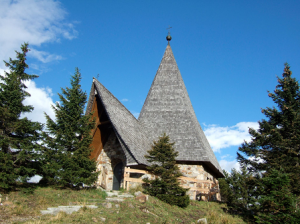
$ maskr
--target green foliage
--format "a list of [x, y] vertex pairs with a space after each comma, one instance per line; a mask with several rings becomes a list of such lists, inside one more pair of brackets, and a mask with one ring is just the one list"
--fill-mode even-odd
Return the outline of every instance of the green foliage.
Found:
[[91, 151], [90, 145], [92, 141], [92, 137], [90, 132], [94, 127], [94, 120], [92, 120], [91, 115], [83, 115], [87, 97], [86, 93], [82, 91], [80, 85], [81, 75], [77, 67], [75, 73], [71, 78], [71, 88], [62, 89], [62, 94], [58, 94], [61, 102], [56, 104], [53, 108], [55, 112], [56, 120], [52, 120], [46, 113], [47, 125], [47, 133], [44, 133], [44, 150], [43, 181], [44, 183], [57, 185], [61, 186], [78, 187], [84, 184], [88, 185], [92, 184], [96, 181], [98, 174], [96, 171], [96, 165], [95, 161], [89, 158]]
[[269, 93], [269, 95], [277, 106], [277, 107], [263, 109], [262, 112], [269, 120], [262, 119], [259, 123], [259, 130], [250, 129], [249, 132], [252, 137], [251, 142], [245, 142], [238, 150], [243, 153], [247, 156], [245, 157], [238, 152], [238, 161], [251, 172], [267, 172], [266, 175], [271, 169], [279, 170], [283, 168], [290, 178], [291, 184], [291, 192], [299, 196], [300, 194], [300, 159], [299, 155], [300, 137], [300, 94], [298, 81], [294, 78], [291, 77], [290, 67], [286, 62], [284, 70], [283, 78], [278, 78], [278, 84], [275, 89], [274, 93]]
[[[248, 205], [255, 205], [255, 207], [248, 207], [255, 216], [256, 222], [261, 223], [296, 223], [299, 218], [299, 212], [297, 209], [297, 198], [300, 194], [300, 168], [299, 164], [300, 160], [299, 154], [300, 138], [300, 94], [298, 81], [291, 77], [290, 67], [286, 62], [284, 70], [283, 78], [278, 78], [278, 84], [274, 92], [269, 94], [277, 107], [263, 109], [262, 112], [268, 119], [259, 121], [259, 130], [249, 129], [252, 141], [243, 143], [239, 149], [238, 160], [244, 168], [257, 177], [253, 181], [252, 190], [254, 186], [255, 191], [247, 193], [252, 200]], [[245, 188], [249, 190], [252, 187], [247, 184]]]
[[226, 202], [230, 212], [240, 214], [248, 218], [252, 218], [252, 213], [258, 209], [256, 201], [257, 201], [257, 189], [256, 185], [258, 177], [254, 176], [245, 169], [242, 169], [241, 172], [234, 169], [233, 168], [230, 174], [223, 170], [225, 177], [219, 181], [222, 200]]
[[220, 178], [218, 179], [219, 183], [219, 186], [221, 198], [222, 202], [228, 203], [226, 202], [228, 202], [230, 197], [231, 197], [232, 191], [229, 184], [228, 184], [227, 180], [229, 175], [226, 171], [227, 170], [223, 170], [223, 172], [225, 176], [224, 178]]
[[176, 157], [178, 156], [178, 152], [175, 151], [173, 147], [174, 143], [169, 143], [169, 137], [165, 134], [157, 140], [152, 147], [153, 148], [147, 152], [150, 154], [145, 156], [146, 158], [152, 165], [148, 167], [149, 171], [157, 177], [153, 180], [149, 180], [148, 178], [143, 179], [146, 184], [145, 192], [171, 205], [176, 205], [180, 207], [187, 207], [190, 203], [188, 195], [186, 195], [187, 189], [180, 187], [177, 178], [182, 175], [179, 170], [179, 168], [176, 164]]
[[26, 90], [25, 82], [33, 79], [39, 76], [26, 74], [25, 71], [28, 66], [26, 63], [26, 55], [29, 50], [28, 48], [28, 44], [24, 43], [21, 47], [22, 52], [16, 52], [18, 58], [13, 61], [10, 57], [9, 62], [4, 61], [9, 70], [4, 75], [0, 75], [0, 189], [5, 190], [10, 190], [15, 186], [16, 181], [25, 183], [33, 176], [38, 173], [39, 167], [39, 144], [36, 143], [40, 140], [40, 133], [43, 127], [39, 122], [32, 122], [25, 117], [21, 119], [21, 115], [25, 115], [33, 110], [33, 107], [29, 105], [24, 105], [23, 102], [30, 94]]
[[260, 206], [259, 211], [255, 217], [257, 223], [265, 223], [269, 224], [274, 223], [299, 223], [300, 217], [300, 211], [298, 207], [297, 209], [297, 204], [299, 204], [299, 199], [289, 191], [290, 186], [290, 182], [289, 178], [287, 174], [277, 170], [271, 170], [268, 175], [260, 180], [260, 187], [261, 193], [258, 202]]

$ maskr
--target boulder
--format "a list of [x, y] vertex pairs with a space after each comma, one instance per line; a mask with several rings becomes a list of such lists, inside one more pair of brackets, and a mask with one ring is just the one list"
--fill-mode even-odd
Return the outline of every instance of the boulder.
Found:
[[206, 218], [200, 218], [202, 219], [198, 219], [197, 223], [202, 223], [207, 224], [207, 222]]
[[103, 206], [106, 208], [112, 208], [112, 203], [108, 202], [109, 203], [103, 203]]
[[138, 196], [137, 195], [135, 199], [142, 203], [145, 203], [148, 199], [148, 195], [142, 194]]

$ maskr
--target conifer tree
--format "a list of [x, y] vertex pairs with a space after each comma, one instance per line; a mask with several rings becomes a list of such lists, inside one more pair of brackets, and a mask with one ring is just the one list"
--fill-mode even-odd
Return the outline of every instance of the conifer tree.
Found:
[[234, 169], [231, 170], [231, 173], [229, 173], [224, 170], [223, 171], [225, 177], [219, 180], [219, 184], [220, 188], [222, 201], [226, 202], [230, 212], [236, 214], [240, 214], [249, 219], [253, 218], [252, 214], [258, 209], [257, 203], [258, 194], [256, 185], [258, 177], [250, 173], [244, 168], [242, 168], [241, 171]]
[[39, 146], [37, 143], [40, 139], [40, 133], [43, 127], [39, 122], [33, 122], [25, 117], [21, 118], [22, 114], [31, 112], [34, 108], [32, 106], [23, 104], [24, 98], [31, 96], [26, 90], [27, 87], [24, 82], [39, 77], [35, 75], [28, 75], [25, 71], [28, 66], [26, 63], [26, 55], [29, 51], [27, 42], [21, 46], [22, 52], [16, 52], [18, 58], [14, 60], [10, 58], [8, 62], [4, 61], [9, 70], [4, 75], [0, 75], [0, 189], [4, 190], [8, 190], [15, 186], [16, 181], [26, 183], [29, 178], [35, 175], [39, 167]]
[[153, 180], [149, 180], [148, 178], [143, 179], [146, 185], [145, 192], [167, 203], [172, 205], [176, 205], [180, 207], [187, 207], [189, 204], [189, 197], [186, 193], [188, 189], [185, 189], [179, 186], [178, 177], [182, 176], [178, 166], [176, 164], [176, 158], [178, 154], [173, 147], [174, 143], [170, 143], [169, 137], [165, 134], [157, 141], [153, 143], [152, 149], [147, 152], [150, 154], [145, 156], [146, 158], [152, 165], [148, 167], [149, 171], [157, 177]]
[[281, 170], [277, 170], [271, 169], [267, 176], [260, 179], [258, 187], [260, 191], [260, 196], [258, 199], [259, 210], [255, 216], [256, 223], [270, 223], [268, 224], [277, 223], [284, 223], [288, 224], [299, 223], [300, 217], [299, 198], [298, 198], [290, 192], [290, 181], [288, 175]]
[[276, 107], [263, 109], [262, 112], [267, 118], [260, 121], [258, 130], [248, 129], [252, 139], [250, 142], [246, 142], [239, 148], [238, 161], [251, 172], [259, 173], [266, 177], [269, 175], [269, 171], [282, 169], [289, 176], [291, 187], [290, 186], [291, 192], [299, 196], [300, 194], [300, 136], [300, 95], [298, 82], [291, 75], [290, 67], [286, 62], [282, 79], [278, 77], [278, 84], [273, 94], [269, 92], [269, 94], [276, 105]]
[[45, 146], [44, 151], [43, 182], [44, 182], [65, 187], [78, 187], [84, 184], [89, 185], [93, 184], [96, 180], [98, 175], [96, 171], [96, 162], [89, 158], [91, 151], [90, 145], [92, 140], [91, 131], [94, 127], [94, 120], [92, 120], [91, 115], [84, 116], [84, 109], [87, 97], [86, 93], [81, 90], [80, 79], [81, 81], [81, 75], [78, 68], [76, 68], [75, 73], [71, 78], [71, 88], [62, 89], [62, 94], [58, 94], [61, 102], [52, 107], [54, 108], [56, 118], [54, 122], [46, 113], [47, 125], [47, 133], [44, 133], [45, 138], [44, 145]]

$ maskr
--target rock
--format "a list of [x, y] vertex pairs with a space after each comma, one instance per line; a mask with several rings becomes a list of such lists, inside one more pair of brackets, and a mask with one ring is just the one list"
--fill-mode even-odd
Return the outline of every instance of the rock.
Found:
[[133, 198], [134, 196], [130, 194], [122, 194], [117, 196], [120, 198]]
[[109, 202], [107, 203], [103, 203], [103, 206], [106, 208], [112, 208], [112, 204]]
[[94, 217], [92, 217], [93, 222], [98, 222], [98, 220]]
[[148, 195], [146, 195], [142, 194], [142, 195], [137, 196], [135, 199], [142, 203], [145, 203], [148, 199]]
[[94, 209], [98, 208], [98, 206], [94, 205], [86, 205], [85, 207], [89, 208]]
[[141, 191], [137, 191], [139, 192], [135, 192], [136, 200], [137, 200], [142, 203], [145, 203], [148, 199], [148, 195], [143, 194]]
[[120, 204], [115, 204], [116, 209], [117, 208], [120, 208]]
[[150, 224], [150, 222], [145, 223], [148, 224]]
[[131, 202], [130, 204], [129, 202], [128, 207], [133, 208], [135, 208], [133, 204]]
[[114, 196], [118, 196], [118, 192], [106, 192], [107, 196], [110, 197]]
[[79, 209], [84, 206], [58, 206], [59, 212], [61, 211], [66, 213], [69, 214], [73, 214], [71, 213], [75, 212], [79, 211]]
[[[50, 207], [46, 209], [48, 210], [43, 210], [39, 211], [44, 215], [50, 214], [54, 215], [58, 214], [60, 212], [64, 212], [68, 214], [73, 214], [71, 213], [75, 212], [79, 211], [79, 209], [85, 206], [81, 206], [79, 205], [77, 206], [66, 206]], [[92, 205], [86, 205], [85, 207], [89, 208], [93, 209], [98, 208], [98, 206]]]
[[149, 213], [149, 212], [150, 211], [145, 208], [141, 210], [142, 212]]
[[106, 221], [106, 218], [100, 217], [101, 221], [104, 222]]
[[207, 224], [207, 222], [206, 218], [200, 218], [202, 219], [198, 219], [197, 223], [202, 223]]
[[122, 202], [125, 200], [121, 198], [106, 198], [106, 201], [115, 202]]
[[138, 191], [134, 193], [135, 196], [139, 196], [144, 194], [140, 191]]

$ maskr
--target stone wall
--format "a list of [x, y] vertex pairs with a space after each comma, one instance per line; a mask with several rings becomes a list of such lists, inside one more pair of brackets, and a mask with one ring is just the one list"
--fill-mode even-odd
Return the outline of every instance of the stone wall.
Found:
[[[196, 165], [182, 164], [178, 164], [179, 167], [184, 177], [194, 178], [194, 179], [206, 181], [213, 181], [215, 184], [215, 189], [219, 189], [219, 185], [217, 179], [206, 170], [203, 165]], [[186, 193], [190, 196], [190, 199], [194, 200], [198, 199], [199, 200], [220, 200], [220, 195], [219, 193], [209, 196], [208, 194], [204, 194], [204, 192], [198, 191], [190, 190]], [[181, 186], [190, 188], [194, 187], [207, 189], [207, 190], [211, 189], [211, 188], [210, 184], [206, 183], [200, 184], [201, 183], [194, 184], [194, 182], [187, 180], [180, 180], [180, 182]], [[208, 198], [208, 197], [212, 197], [213, 198]]]
[[[204, 189], [203, 191], [199, 190], [190, 189], [187, 193], [189, 196], [191, 200], [221, 200], [220, 195], [219, 193], [213, 194], [209, 194], [208, 191], [212, 192], [215, 190], [219, 189], [219, 185], [217, 179], [212, 175], [201, 165], [182, 164], [178, 164], [179, 168], [183, 175], [183, 177], [193, 178], [194, 179], [201, 180], [205, 183], [197, 183], [196, 183], [190, 180], [186, 180], [182, 179], [179, 180], [181, 186], [187, 188], [193, 188]], [[155, 179], [154, 175], [150, 174], [143, 174], [145, 175], [131, 173], [129, 177], [134, 178], [142, 179], [147, 177], [150, 179]], [[141, 183], [134, 182], [130, 182], [129, 184], [130, 188], [134, 188]], [[205, 182], [205, 181], [209, 181], [210, 183], [206, 183]], [[212, 183], [216, 186], [212, 186], [211, 182]], [[131, 169], [132, 172], [135, 169]]]
[[[97, 159], [97, 171], [100, 171], [96, 185], [97, 187], [101, 187], [107, 190], [113, 190], [113, 172], [114, 168], [118, 163], [122, 162], [125, 168], [126, 164], [126, 159], [125, 155], [117, 138], [114, 132], [109, 136], [109, 138]], [[215, 189], [219, 188], [218, 182], [203, 165], [182, 164], [178, 164], [179, 167], [184, 177], [187, 177], [199, 180], [206, 181], [212, 181], [216, 183]], [[192, 200], [220, 200], [220, 195], [219, 193], [211, 195], [203, 194], [205, 192], [190, 190], [187, 193]], [[195, 186], [195, 183], [189, 180], [180, 180], [181, 186], [189, 188], [197, 187], [198, 188], [203, 188], [208, 190], [211, 188], [210, 184], [205, 183], [201, 184], [197, 183]], [[150, 180], [154, 178], [154, 176], [149, 174], [144, 175], [131, 173], [130, 178], [137, 178], [141, 179], [147, 176]], [[137, 187], [140, 183], [131, 182], [129, 187]]]
[[104, 147], [98, 157], [96, 161], [97, 163], [97, 171], [101, 171], [96, 182], [96, 187], [101, 187], [107, 190], [112, 190], [113, 188], [113, 172], [114, 168], [118, 163], [122, 162], [124, 167], [125, 167], [126, 163], [126, 158], [124, 153], [114, 132], [109, 136], [109, 137]]

